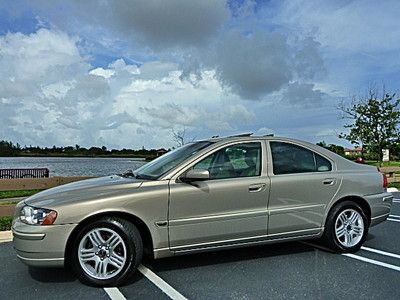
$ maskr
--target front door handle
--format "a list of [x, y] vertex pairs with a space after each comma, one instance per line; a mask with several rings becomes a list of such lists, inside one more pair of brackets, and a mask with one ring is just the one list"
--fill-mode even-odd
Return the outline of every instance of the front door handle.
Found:
[[266, 185], [267, 184], [261, 183], [263, 184], [256, 184], [250, 185], [248, 189], [250, 193], [251, 192], [259, 192], [263, 190]]
[[336, 179], [332, 178], [327, 178], [323, 180], [323, 184], [326, 185], [334, 185], [336, 183]]

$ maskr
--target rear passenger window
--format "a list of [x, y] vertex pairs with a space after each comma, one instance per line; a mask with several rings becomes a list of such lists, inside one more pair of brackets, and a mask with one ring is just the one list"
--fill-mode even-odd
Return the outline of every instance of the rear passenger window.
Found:
[[316, 163], [317, 171], [320, 172], [330, 171], [332, 170], [332, 166], [330, 162], [325, 158], [319, 155], [314, 153], [316, 159]]
[[273, 165], [273, 171], [275, 175], [284, 174], [298, 173], [315, 172], [320, 172], [331, 171], [332, 169], [331, 163], [326, 159], [310, 150], [304, 148], [296, 145], [287, 143], [279, 142], [270, 142], [271, 149], [272, 153]]

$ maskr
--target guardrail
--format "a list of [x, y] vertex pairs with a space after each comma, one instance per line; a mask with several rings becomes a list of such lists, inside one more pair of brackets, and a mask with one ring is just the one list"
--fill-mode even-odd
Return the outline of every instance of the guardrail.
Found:
[[11, 179], [30, 178], [45, 178], [49, 177], [49, 169], [47, 168], [32, 168], [30, 169], [0, 169], [0, 179]]

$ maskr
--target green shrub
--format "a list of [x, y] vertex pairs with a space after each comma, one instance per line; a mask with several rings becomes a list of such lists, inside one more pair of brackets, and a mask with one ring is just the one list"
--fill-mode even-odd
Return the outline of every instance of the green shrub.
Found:
[[0, 191], [0, 199], [10, 198], [19, 197], [25, 197], [30, 196], [39, 192], [43, 190], [34, 189], [36, 190], [20, 190], [4, 191]]
[[11, 229], [12, 221], [13, 217], [9, 216], [3, 216], [5, 217], [0, 217], [0, 231], [12, 230]]
[[389, 187], [393, 187], [399, 189], [400, 189], [400, 182], [392, 182], [394, 183], [389, 183]]

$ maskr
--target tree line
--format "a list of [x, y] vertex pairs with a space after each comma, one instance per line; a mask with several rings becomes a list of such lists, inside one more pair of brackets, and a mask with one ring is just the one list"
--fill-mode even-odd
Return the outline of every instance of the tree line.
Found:
[[342, 102], [338, 107], [342, 114], [341, 118], [348, 122], [344, 126], [346, 132], [339, 134], [339, 137], [347, 140], [354, 145], [363, 148], [362, 156], [371, 155], [381, 164], [383, 156], [383, 149], [389, 149], [392, 158], [399, 159], [400, 145], [400, 112], [399, 108], [400, 104], [400, 98], [396, 97], [396, 93], [386, 92], [384, 85], [381, 91], [375, 88], [370, 88], [366, 96], [357, 99], [353, 97], [351, 103]]
[[143, 148], [138, 150], [122, 148], [124, 149], [108, 149], [104, 146], [100, 147], [94, 147], [86, 148], [78, 145], [72, 146], [60, 147], [54, 146], [50, 148], [49, 147], [27, 146], [22, 147], [18, 143], [14, 144], [13, 142], [1, 140], [0, 143], [0, 156], [4, 157], [19, 156], [116, 156], [139, 157], [150, 159], [169, 151], [163, 148], [159, 149], [145, 149]]
[[[376, 160], [381, 163], [383, 156], [383, 149], [389, 149], [391, 160], [400, 160], [400, 98], [396, 97], [396, 94], [385, 91], [383, 86], [381, 93], [375, 88], [370, 88], [366, 96], [357, 99], [353, 98], [351, 102], [342, 102], [338, 108], [341, 113], [341, 118], [348, 122], [344, 125], [345, 132], [340, 133], [338, 136], [363, 149], [361, 156], [366, 159], [372, 160]], [[21, 147], [18, 143], [14, 144], [8, 141], [0, 141], [0, 156], [133, 156], [137, 157], [154, 158], [168, 151], [164, 149], [152, 149], [148, 150], [143, 148], [139, 150], [125, 149], [120, 150], [116, 149], [109, 150], [105, 146], [85, 148], [78, 145], [74, 146], [45, 148], [28, 146]], [[323, 141], [317, 144], [330, 150], [340, 155], [345, 156], [345, 149], [341, 146], [333, 144], [327, 144]], [[173, 137], [178, 146], [184, 145], [186, 138], [186, 131], [184, 127], [183, 131], [173, 132]]]

